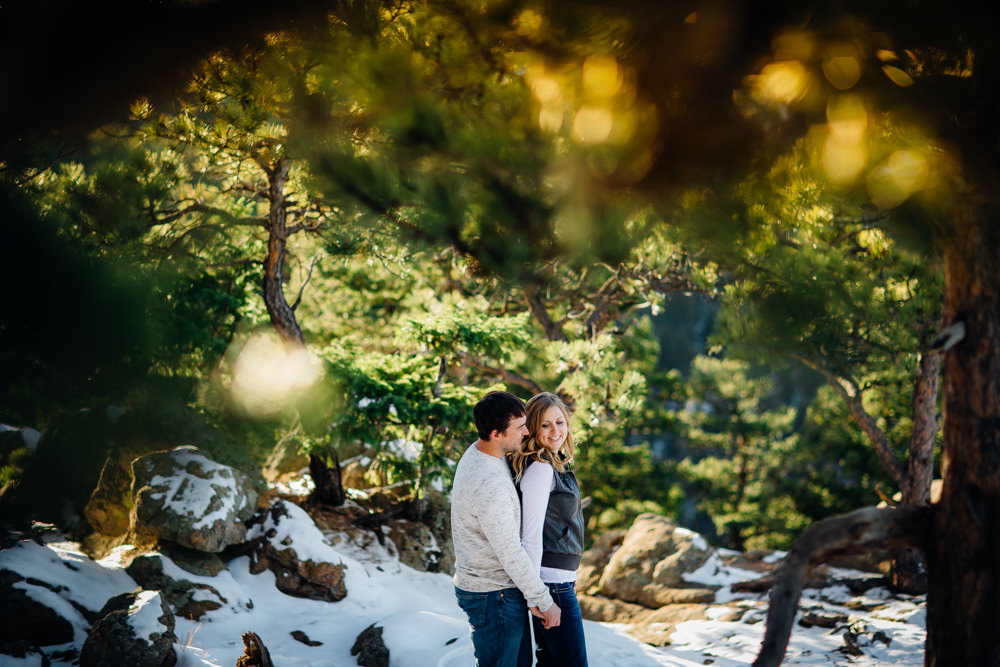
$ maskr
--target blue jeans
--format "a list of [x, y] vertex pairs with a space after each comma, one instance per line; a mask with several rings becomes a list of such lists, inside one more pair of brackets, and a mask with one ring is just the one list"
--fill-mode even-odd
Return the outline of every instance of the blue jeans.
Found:
[[547, 584], [553, 599], [561, 610], [560, 626], [546, 630], [542, 626], [541, 619], [531, 616], [537, 649], [536, 654], [538, 667], [587, 667], [588, 663], [581, 613], [575, 593], [575, 582]]
[[459, 605], [467, 615], [469, 619], [477, 667], [531, 667], [531, 645], [526, 601], [519, 589], [513, 588], [483, 593], [468, 592], [456, 587], [456, 595]]

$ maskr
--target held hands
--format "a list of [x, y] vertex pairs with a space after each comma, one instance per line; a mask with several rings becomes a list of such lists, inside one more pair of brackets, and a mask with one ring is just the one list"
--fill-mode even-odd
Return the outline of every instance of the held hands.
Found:
[[542, 619], [543, 628], [548, 629], [558, 626], [560, 624], [561, 616], [561, 611], [557, 604], [554, 603], [546, 612], [540, 612], [538, 607], [530, 607], [529, 610], [532, 614]]

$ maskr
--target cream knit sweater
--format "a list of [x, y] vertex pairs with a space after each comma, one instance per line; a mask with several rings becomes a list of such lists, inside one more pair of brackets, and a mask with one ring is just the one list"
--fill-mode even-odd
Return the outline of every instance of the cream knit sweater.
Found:
[[524, 594], [529, 607], [536, 606], [543, 612], [553, 606], [552, 598], [520, 543], [521, 511], [516, 491], [505, 461], [481, 452], [474, 443], [463, 454], [456, 469], [451, 499], [452, 532], [456, 560], [454, 582], [457, 588], [471, 592], [487, 592], [516, 587]]

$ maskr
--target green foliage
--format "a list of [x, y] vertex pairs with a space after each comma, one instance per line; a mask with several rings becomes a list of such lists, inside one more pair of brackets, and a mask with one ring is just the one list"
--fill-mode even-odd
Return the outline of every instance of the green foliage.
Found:
[[689, 383], [690, 398], [680, 416], [686, 427], [685, 434], [690, 456], [678, 464], [677, 473], [695, 492], [700, 504], [712, 517], [726, 546], [737, 549], [778, 546], [788, 534], [796, 533], [808, 521], [794, 512], [794, 498], [783, 484], [789, 462], [798, 455], [799, 438], [792, 430], [794, 410], [787, 407], [767, 408], [774, 400], [774, 386], [770, 376], [752, 372], [746, 363], [702, 356], [695, 359]]

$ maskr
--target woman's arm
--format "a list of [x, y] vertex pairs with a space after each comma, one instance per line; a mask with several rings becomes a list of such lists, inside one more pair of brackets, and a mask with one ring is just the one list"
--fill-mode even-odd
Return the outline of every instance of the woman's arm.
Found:
[[522, 494], [522, 515], [521, 542], [536, 572], [540, 572], [542, 556], [543, 533], [548, 503], [554, 480], [552, 465], [534, 460], [526, 469], [520, 482], [520, 487]]

